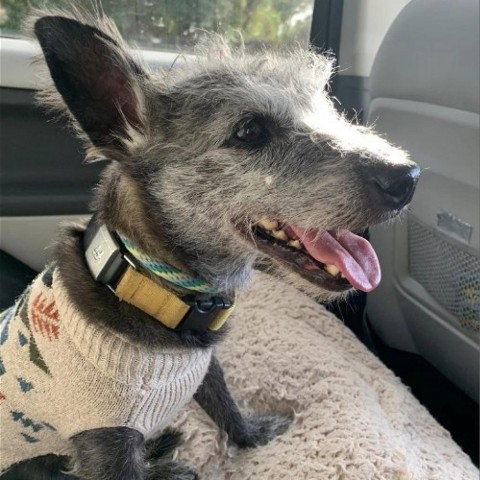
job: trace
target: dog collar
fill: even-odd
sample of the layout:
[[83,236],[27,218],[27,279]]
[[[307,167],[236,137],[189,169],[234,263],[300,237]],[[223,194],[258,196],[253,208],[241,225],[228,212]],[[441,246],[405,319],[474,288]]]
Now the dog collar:
[[196,292],[209,293],[213,293],[217,290],[202,279],[192,277],[181,270],[166,263],[152,258],[126,237],[124,235],[118,234],[119,237],[122,243],[131,255],[146,269],[155,275],[179,287]]
[[[119,237],[114,233],[110,232],[104,224],[99,224],[94,216],[90,221],[84,234],[83,243],[86,262],[93,278],[109,287],[118,298],[138,308],[162,323],[166,327],[177,330],[216,331],[222,327],[234,309],[234,301],[221,295],[191,294],[181,296],[171,289],[155,282],[139,270],[139,262],[145,269],[149,266],[138,260],[130,250],[136,251],[130,243],[130,249],[126,248]],[[167,264],[161,263],[174,271],[177,270]],[[161,262],[152,262],[158,266]],[[194,286],[198,286],[201,282],[197,282]]]

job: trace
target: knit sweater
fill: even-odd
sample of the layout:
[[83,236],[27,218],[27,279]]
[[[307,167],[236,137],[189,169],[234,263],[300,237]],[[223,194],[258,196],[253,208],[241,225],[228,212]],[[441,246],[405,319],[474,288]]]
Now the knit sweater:
[[137,430],[148,437],[165,427],[186,402],[190,400],[206,374],[212,353],[211,349],[174,348],[150,349],[130,343],[126,339],[95,322],[83,317],[64,287],[58,269],[40,274],[15,305],[0,315],[0,418],[1,432],[0,453],[0,473],[18,461],[50,453],[68,454],[71,448],[68,439],[77,433],[94,428],[126,426]]

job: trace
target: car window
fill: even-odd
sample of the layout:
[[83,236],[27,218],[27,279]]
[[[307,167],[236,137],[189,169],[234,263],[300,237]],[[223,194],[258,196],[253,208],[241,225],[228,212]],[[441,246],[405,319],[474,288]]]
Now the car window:
[[[122,34],[129,42],[133,42],[144,49],[168,51],[190,50],[205,30],[227,34],[234,41],[241,42],[241,37],[237,32],[242,31],[243,41],[251,48],[261,48],[265,45],[272,47],[298,44],[307,45],[309,40],[314,0],[198,0],[194,2],[139,0],[105,0],[101,3],[106,14],[114,19]],[[3,36],[20,36],[22,21],[33,7],[43,6],[56,7],[66,4],[58,0],[41,1],[37,0],[1,0],[0,5],[0,28]]]

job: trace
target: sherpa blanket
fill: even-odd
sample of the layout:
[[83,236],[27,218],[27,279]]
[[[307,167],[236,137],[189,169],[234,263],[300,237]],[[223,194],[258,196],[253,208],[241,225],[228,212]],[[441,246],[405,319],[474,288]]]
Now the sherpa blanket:
[[177,417],[176,424],[185,434],[186,440],[177,453],[179,457],[199,470],[204,480],[478,480],[478,472],[468,457],[453,441],[448,432],[439,425],[394,374],[369,352],[339,320],[315,302],[286,284],[259,273],[250,291],[239,299],[237,311],[231,322],[231,330],[218,352],[232,393],[243,409],[252,411],[293,413],[295,418],[288,431],[266,446],[251,450],[240,450],[230,445],[203,411],[193,403]]

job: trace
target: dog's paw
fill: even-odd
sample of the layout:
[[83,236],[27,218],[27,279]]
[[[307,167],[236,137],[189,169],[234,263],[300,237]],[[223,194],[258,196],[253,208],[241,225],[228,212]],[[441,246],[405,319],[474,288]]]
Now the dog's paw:
[[146,457],[147,461],[152,460],[152,461],[170,455],[180,444],[182,440],[182,433],[178,430],[171,428],[167,428],[156,438],[147,441],[146,446]]
[[292,421],[291,417],[276,415],[253,415],[246,418],[247,427],[243,436],[231,439],[241,448],[252,448],[264,445],[271,441],[273,438],[286,432]]
[[160,461],[147,464],[146,479],[149,480],[199,480],[199,477],[196,471],[189,467],[181,463],[173,461]]

